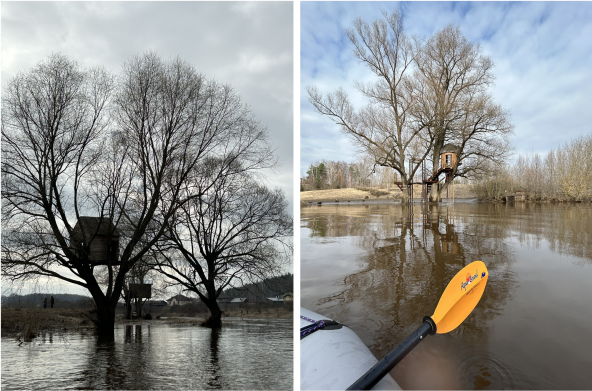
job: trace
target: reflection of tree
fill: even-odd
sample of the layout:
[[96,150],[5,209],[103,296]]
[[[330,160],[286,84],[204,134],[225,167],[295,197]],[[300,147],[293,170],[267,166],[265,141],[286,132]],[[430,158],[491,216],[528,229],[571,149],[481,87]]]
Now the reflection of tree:
[[[359,324],[363,335],[368,329],[372,336],[369,346],[376,355],[381,356],[391,349],[393,340],[401,340],[417,327],[423,316],[432,314],[438,303],[440,297],[449,282],[462,267],[476,260],[484,260],[490,272],[487,290],[476,310],[477,315],[471,316],[457,329],[453,332],[477,336],[486,332],[487,326],[509,297],[515,282],[510,268],[513,258],[509,245],[505,242],[508,237],[506,225],[511,223],[485,214],[463,213],[463,206],[456,206],[460,213],[454,213],[453,208],[419,205],[412,206],[370,205],[363,211],[354,206],[339,210],[339,214],[320,213],[322,208],[318,208],[314,218],[309,219],[315,228],[312,234],[323,232],[328,236],[355,236],[356,245],[367,250],[369,254],[358,260],[361,267],[359,271],[344,278],[342,289],[336,294],[320,299],[319,303],[331,311],[331,316],[346,322],[355,328]],[[346,313],[354,307],[360,311],[352,324]]]
[[116,352],[116,345],[114,341],[109,339],[97,338],[95,341],[95,354],[88,354],[87,369],[81,372],[81,377],[75,380],[81,381],[84,389],[121,389],[126,388],[125,384],[126,380],[126,368],[122,365],[120,352]]
[[517,202],[505,204],[486,204],[481,206],[478,212],[488,219],[490,232],[505,231],[507,236],[515,237],[521,245],[540,249],[544,242],[548,243],[550,251],[582,258],[584,262],[592,260],[592,208],[586,205],[565,203],[557,204],[548,204]]
[[566,204],[546,205],[527,203],[517,203],[514,205],[510,204],[506,208],[521,218],[513,220],[520,226],[515,228],[519,233],[519,239],[521,243],[531,244],[536,247],[540,246],[542,240],[547,240],[550,250],[559,253],[584,258],[589,262],[592,260],[592,210],[589,206],[574,204]]
[[210,342],[210,358],[208,368],[208,372],[210,372],[208,383],[208,389],[222,389],[223,387],[222,381],[220,380],[221,376],[221,372],[218,354],[219,354],[219,339],[221,330],[215,328],[211,329]]

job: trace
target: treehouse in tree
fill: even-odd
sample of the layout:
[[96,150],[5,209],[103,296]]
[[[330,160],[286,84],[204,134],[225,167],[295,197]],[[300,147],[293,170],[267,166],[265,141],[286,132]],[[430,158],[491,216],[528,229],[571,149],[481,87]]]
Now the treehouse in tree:
[[152,298],[151,293],[152,283],[145,283],[137,281],[133,281],[129,283],[129,290],[132,298],[141,299]]
[[104,218],[95,217],[81,216],[74,227],[70,240],[70,245],[82,258],[86,253],[88,256],[88,260],[95,265],[105,265],[109,264],[114,265],[119,264],[119,240],[120,234],[109,218],[103,217]]
[[454,145],[449,143],[443,146],[440,152],[441,162],[441,168],[452,168],[456,165],[457,159],[457,153],[459,148]]

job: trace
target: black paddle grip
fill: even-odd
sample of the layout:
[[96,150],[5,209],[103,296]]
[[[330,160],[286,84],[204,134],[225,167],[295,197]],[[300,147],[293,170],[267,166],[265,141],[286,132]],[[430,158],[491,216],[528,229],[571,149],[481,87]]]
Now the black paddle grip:
[[421,341],[429,334],[435,334],[436,330],[436,325],[430,317],[424,317],[424,323],[398,346],[378,362],[346,390],[367,390],[371,388],[375,385]]

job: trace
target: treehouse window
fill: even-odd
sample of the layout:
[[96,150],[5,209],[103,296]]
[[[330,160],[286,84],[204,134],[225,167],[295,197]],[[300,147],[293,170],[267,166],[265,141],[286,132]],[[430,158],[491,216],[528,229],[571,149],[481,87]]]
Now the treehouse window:
[[451,154],[447,154],[446,157],[446,166],[449,167],[451,166],[452,155]]

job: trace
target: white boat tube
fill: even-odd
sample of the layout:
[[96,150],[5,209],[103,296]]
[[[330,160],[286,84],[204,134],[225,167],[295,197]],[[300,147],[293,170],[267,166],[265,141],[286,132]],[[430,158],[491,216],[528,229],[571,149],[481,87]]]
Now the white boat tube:
[[[377,363],[378,361],[358,336],[348,327],[344,326],[340,328],[319,329],[300,340],[300,382],[301,390],[345,390]],[[387,374],[383,379],[374,386],[372,390],[402,390],[391,376]],[[331,319],[311,311],[301,308],[300,315],[316,321]],[[301,317],[300,328],[313,324]]]

